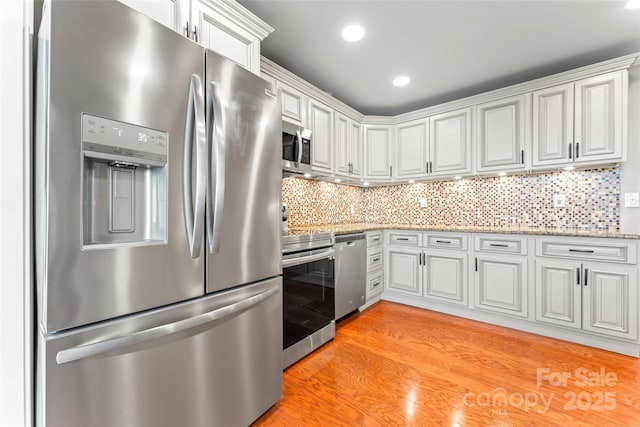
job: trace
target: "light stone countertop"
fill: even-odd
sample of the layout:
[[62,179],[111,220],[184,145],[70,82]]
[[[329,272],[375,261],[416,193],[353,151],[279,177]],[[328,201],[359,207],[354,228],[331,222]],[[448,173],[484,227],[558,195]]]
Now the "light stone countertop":
[[519,227],[509,227],[467,226],[433,225],[389,224],[351,223],[349,224],[329,224],[309,226],[290,227],[289,235],[331,231],[336,235],[346,234],[379,230],[398,230],[447,232],[472,233],[511,234],[579,237],[613,238],[640,240],[640,234],[627,234],[612,230],[583,229],[569,228],[541,228]]

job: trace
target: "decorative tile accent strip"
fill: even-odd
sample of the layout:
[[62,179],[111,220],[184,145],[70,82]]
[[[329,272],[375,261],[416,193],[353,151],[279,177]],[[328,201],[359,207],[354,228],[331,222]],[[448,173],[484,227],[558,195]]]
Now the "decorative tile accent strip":
[[[571,228],[598,230],[619,230],[620,210],[620,176],[618,166],[578,171],[555,172],[501,177],[476,177],[457,181],[429,182],[361,188],[296,178],[283,179],[283,200],[290,205],[290,226],[333,224],[362,222],[373,223],[395,223],[399,224],[504,227]],[[565,208],[553,208],[553,194],[565,194]],[[419,198],[427,198],[428,208],[419,208]],[[354,214],[349,213],[351,204],[355,210]]]

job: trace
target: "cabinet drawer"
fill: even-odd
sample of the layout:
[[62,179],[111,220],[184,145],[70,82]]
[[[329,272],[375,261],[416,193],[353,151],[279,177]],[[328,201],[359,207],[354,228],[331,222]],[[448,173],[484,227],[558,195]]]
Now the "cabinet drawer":
[[372,273],[367,276],[367,297],[381,293],[383,289],[383,275],[381,269],[375,273]]
[[373,247],[380,246],[382,243],[382,232],[380,231],[377,231],[373,232],[367,232],[366,238],[367,240],[367,247]]
[[527,253],[527,242],[526,238],[516,237],[504,237],[482,236],[475,236],[475,251],[485,252],[502,253],[526,255]]
[[456,249],[467,250],[467,236],[462,235],[448,234],[425,234],[423,238],[424,240],[424,244],[426,247],[447,249]]
[[390,244],[396,245],[417,246],[421,246],[421,234],[416,232],[397,232],[394,231],[387,233],[387,243]]
[[536,240],[536,256],[558,257],[576,259],[609,261],[636,264],[636,244],[614,243],[602,243],[582,242],[578,240],[564,242],[553,240]]
[[367,248],[367,271],[369,271],[382,267],[383,262],[382,257],[382,247],[376,248]]

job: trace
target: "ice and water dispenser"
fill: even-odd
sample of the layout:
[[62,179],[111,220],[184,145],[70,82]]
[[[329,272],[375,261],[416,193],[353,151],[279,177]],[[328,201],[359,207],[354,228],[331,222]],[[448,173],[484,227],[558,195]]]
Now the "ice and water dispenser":
[[83,246],[87,249],[111,245],[161,244],[167,241],[167,174],[168,136],[166,132],[86,114],[82,114],[83,182]]

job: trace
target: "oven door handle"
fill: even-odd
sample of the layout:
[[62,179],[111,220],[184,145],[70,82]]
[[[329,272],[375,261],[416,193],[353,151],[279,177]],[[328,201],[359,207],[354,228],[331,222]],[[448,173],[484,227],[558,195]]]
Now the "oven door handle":
[[286,268],[307,263],[316,261],[332,257],[336,254],[334,249],[329,249],[320,253],[319,253],[306,256],[289,259],[282,259],[282,267]]

